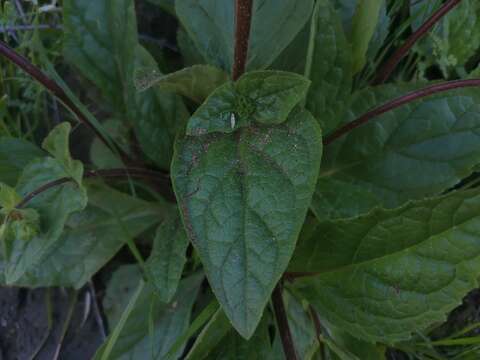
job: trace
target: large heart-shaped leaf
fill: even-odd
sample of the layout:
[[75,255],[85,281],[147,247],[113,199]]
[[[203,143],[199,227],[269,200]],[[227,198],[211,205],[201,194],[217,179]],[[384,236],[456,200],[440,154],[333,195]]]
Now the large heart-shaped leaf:
[[320,130],[314,118],[307,111],[296,109],[283,124],[265,127],[254,123],[231,134],[217,133],[178,139],[171,171],[174,187],[188,234],[199,253],[211,285],[225,312],[237,330],[246,338],[252,335],[260,319],[271,292],[285,269],[294,248],[296,240],[310,202],[319,168],[322,147]]
[[376,210],[368,215],[348,220],[325,221],[320,224],[316,232],[309,238],[302,239],[295,254],[290,269],[297,271],[316,271],[318,275],[296,281],[295,284],[323,317],[335,326],[349,332],[354,336],[369,341],[377,341],[390,343],[408,339],[413,331],[423,330],[433,323],[444,320],[445,314],[458,305],[465,294],[478,285],[477,280],[480,273],[480,190],[456,192],[444,197],[409,204],[394,210]]

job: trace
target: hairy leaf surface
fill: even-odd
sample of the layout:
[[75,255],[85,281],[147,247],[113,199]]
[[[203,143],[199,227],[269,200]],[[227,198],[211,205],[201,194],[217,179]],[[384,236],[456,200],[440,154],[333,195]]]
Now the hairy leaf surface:
[[185,137],[176,143],[176,152],[172,166],[172,180],[188,235],[198,250],[210,283],[226,314],[240,333],[247,339],[253,334],[272,290],[288,263],[313,193],[321,156],[321,137],[319,128],[312,116],[305,110],[294,110],[287,121],[279,125],[267,127],[250,126],[229,134],[214,133],[202,136]]
[[310,83],[305,77],[292,73],[277,71],[259,71],[245,74],[239,78],[237,82],[229,82],[219,88],[200,106],[187,123],[187,135],[202,135],[214,132],[232,133],[241,127],[248,127],[255,122],[268,125],[281,123],[285,121],[292,110],[306,95]]

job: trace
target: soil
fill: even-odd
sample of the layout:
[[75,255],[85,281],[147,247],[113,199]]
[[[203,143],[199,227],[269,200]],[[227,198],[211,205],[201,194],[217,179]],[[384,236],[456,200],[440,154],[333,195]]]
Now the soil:
[[[80,360],[91,359],[103,340],[102,334],[92,302],[91,293],[85,289],[75,294],[72,290],[56,289],[35,289],[7,288],[0,288],[0,360],[26,360],[30,359],[43,360],[61,359],[70,360]],[[67,324],[68,329],[63,337],[64,329]],[[77,299],[72,308],[72,299]],[[49,328],[49,312],[51,320],[51,325]]]

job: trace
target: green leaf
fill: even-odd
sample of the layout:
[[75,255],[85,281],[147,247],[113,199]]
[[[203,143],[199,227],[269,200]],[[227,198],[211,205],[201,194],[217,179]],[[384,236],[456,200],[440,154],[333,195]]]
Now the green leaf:
[[0,183],[0,213],[8,213],[16,208],[16,206],[20,203],[22,199],[15,190],[15,189],[5,184]]
[[[327,214],[323,209],[336,209],[330,213],[346,217],[359,215],[371,206],[374,201],[380,206],[391,208],[397,207],[408,201],[442,193],[456,184],[470,174],[480,158],[480,149],[479,136],[480,121],[477,115],[480,111],[480,94],[477,89],[459,89],[420,99],[389,112],[350,132],[327,147],[322,165],[317,196],[312,207],[323,219]],[[419,88],[418,84],[408,85],[387,85],[365,90],[355,96],[348,114],[349,120],[353,120],[365,112],[407,92]],[[344,203],[338,201],[344,194],[337,198],[331,195],[340,188],[356,197]]]
[[276,70],[279,70],[293,72],[300,74],[305,74],[305,68],[311,29],[311,20],[306,23],[302,29],[285,49],[282,51],[269,68]]
[[188,98],[197,103],[201,103],[218,87],[228,81],[228,75],[223,71],[213,66],[207,65],[193,65],[195,66],[185,68],[176,72],[165,75],[161,74],[158,69],[146,68],[137,69],[135,76],[135,85],[141,92],[155,85],[160,89],[166,92],[171,92]]
[[352,35],[353,57],[353,68],[354,74],[360,71],[366,63],[366,56],[370,42],[374,34],[379,18],[380,11],[385,0],[363,0],[357,2],[357,6],[355,12],[352,22]]
[[35,145],[25,140],[7,137],[0,137],[0,181],[10,186],[14,186],[22,171],[28,163],[36,158],[44,157],[45,153]]
[[81,162],[77,160],[73,160],[70,155],[69,144],[69,136],[71,129],[71,125],[67,122],[63,122],[55,127],[44,140],[42,144],[42,148],[51,154],[63,167],[66,174],[73,179],[80,185],[82,184],[83,172],[83,166]]
[[264,317],[252,338],[248,341],[242,338],[235,332],[223,311],[220,308],[199,335],[194,345],[188,354],[185,360],[192,360],[217,359],[228,360],[243,359],[262,360],[267,359],[271,352],[271,348],[268,329],[268,316]]
[[[90,159],[93,164],[96,167],[100,169],[119,168],[124,167],[122,160],[108,147],[97,137],[93,139],[90,149]],[[130,130],[127,123],[120,118],[112,118],[102,122],[102,127],[112,140],[126,153],[130,155],[132,151],[130,147]]]
[[253,0],[253,13],[247,63],[247,70],[252,71],[267,68],[292,41],[308,21],[312,12],[314,0],[304,0],[300,1],[292,0]]
[[182,55],[182,59],[185,66],[191,66],[199,64],[206,64],[206,60],[204,59],[202,55],[197,48],[194,42],[190,37],[184,28],[180,27],[177,33],[177,40],[178,46]]
[[165,11],[166,11],[172,15],[175,16],[175,0],[147,0],[151,3],[157,5],[163,9]]
[[197,109],[188,122],[186,131],[188,135],[203,135],[213,132],[231,133],[242,127],[251,126],[255,122],[268,125],[279,124],[285,121],[292,110],[306,95],[310,82],[302,76],[292,73],[276,71],[261,71],[248,73],[240,77],[236,83],[230,82],[220,87],[211,94],[204,104]]
[[84,0],[65,0],[63,4],[64,34],[64,53],[67,60],[81,71],[83,75],[100,89],[104,97],[111,103],[112,107],[121,113],[125,113],[125,105],[128,100],[128,95],[125,90],[132,86],[132,80],[137,42],[137,27],[133,0],[100,0],[96,1]]
[[161,224],[158,228],[155,237],[152,251],[146,263],[146,270],[150,273],[159,298],[162,302],[169,302],[175,294],[185,263],[187,259],[185,254],[189,243],[187,235],[184,229],[179,215],[176,213]]
[[213,351],[221,344],[223,339],[231,332],[234,330],[229,320],[225,314],[220,308],[217,311],[198,336],[192,348],[186,356],[186,360],[200,360],[208,358]]
[[[52,188],[33,198],[28,204],[28,208],[36,211],[40,218],[40,230],[31,238],[17,238],[18,233],[4,240],[8,252],[3,254],[6,261],[5,270],[5,282],[10,285],[14,284],[26,273],[41,265],[48,254],[58,243],[66,222],[70,215],[81,210],[86,206],[87,198],[86,190],[77,183],[68,182]],[[65,171],[64,165],[52,158],[33,160],[25,169],[17,185],[16,190],[22,197],[47,183],[70,176]],[[27,231],[27,235],[32,234]]]
[[372,342],[376,341],[390,343],[408,339],[412,332],[425,330],[431,324],[444,320],[446,314],[461,302],[462,297],[470,290],[478,285],[476,280],[480,274],[480,195],[479,190],[461,192],[455,192],[443,197],[412,203],[394,210],[375,210],[370,214],[353,219],[321,222],[317,232],[310,239],[310,256],[302,256],[303,265],[302,271],[319,271],[319,275],[295,281],[295,285],[315,307],[320,315],[334,326],[346,331],[355,337]]
[[[416,50],[424,59],[421,60],[421,67],[425,68],[431,65],[438,65],[447,78],[454,68],[463,68],[466,64],[477,52],[480,46],[480,2],[472,0],[463,0],[454,8],[444,16],[438,26],[432,31],[420,42],[416,46]],[[419,15],[428,14],[435,9],[435,4],[425,5],[419,4],[416,6],[412,6],[413,13]],[[468,39],[468,41],[459,41],[459,39]]]
[[[203,277],[201,274],[195,274],[181,281],[178,291],[173,301],[168,304],[163,303],[156,297],[154,287],[146,283],[133,305],[133,309],[123,325],[117,340],[113,345],[108,359],[160,359],[164,356],[175,341],[188,327],[193,304]],[[129,299],[132,287],[141,282],[141,273],[138,267],[134,265],[128,265],[120,268],[114,273],[108,286],[104,304],[105,311],[111,327],[114,328],[118,323]],[[96,352],[95,359],[101,359],[109,340]],[[149,325],[153,321],[153,332],[149,334]],[[182,354],[181,348],[176,357],[177,358]]]
[[[134,122],[135,133],[139,141],[140,146],[145,154],[157,165],[163,169],[168,169],[170,164],[173,153],[173,145],[175,136],[178,130],[184,127],[186,121],[190,115],[180,97],[173,94],[166,93],[159,88],[152,88],[140,93],[134,89],[132,84],[131,93],[131,102],[129,108],[129,116]],[[142,68],[159,69],[152,56],[142,47],[138,45],[137,50],[136,68]]]
[[[42,266],[32,268],[16,281],[16,285],[30,287],[63,286],[74,287],[78,289],[84,286],[98,270],[108,262],[126,243],[129,237],[136,237],[162,220],[172,208],[164,204],[150,203],[112,189],[100,184],[89,184],[88,189],[88,205],[85,210],[71,215],[66,224],[64,231],[54,247],[45,254]],[[123,230],[128,228],[128,234]]]
[[[247,70],[260,70],[268,67],[295,37],[309,19],[313,4],[313,0],[287,0],[280,2],[273,0],[254,0],[253,5],[252,24],[251,28],[247,64]],[[198,0],[177,0],[175,4],[178,17],[200,52],[209,63],[219,67],[228,72],[232,69],[234,53],[234,1]]]
[[249,338],[254,332],[273,288],[287,266],[313,193],[321,157],[322,144],[320,130],[314,118],[306,110],[294,110],[286,122],[272,127],[248,127],[240,129],[232,134],[212,134],[178,139],[171,171],[174,187],[188,234],[199,253],[210,283],[226,314],[243,337]]
[[378,345],[363,341],[353,336],[348,333],[341,330],[329,327],[330,334],[334,342],[343,349],[359,359],[380,360],[386,360],[386,349],[384,345]]
[[312,199],[311,210],[319,220],[335,219],[340,218],[346,218],[360,214],[364,214],[380,204],[379,198],[374,193],[367,191],[362,187],[355,184],[338,180],[333,176],[331,177],[320,177],[317,182],[315,192]]
[[329,0],[321,0],[316,2],[313,19],[314,23],[311,29],[312,33],[310,48],[311,68],[308,75],[312,82],[307,100],[307,107],[319,121],[323,131],[328,133],[338,126],[348,107],[350,100],[352,88],[352,54],[339,18]]
[[155,164],[164,169],[169,167],[171,158],[174,138],[178,129],[183,127],[189,114],[179,97],[154,89],[138,93],[134,85],[134,73],[136,68],[148,68],[158,71],[158,67],[152,56],[138,43],[136,18],[133,0],[106,0],[91,2],[87,0],[67,0],[64,6],[65,30],[65,57],[81,70],[82,74],[94,83],[109,102],[117,117],[128,120],[133,125],[143,151]]
[[[81,162],[75,161],[71,158],[68,147],[69,125],[60,124],[48,135],[44,142],[45,148],[53,154],[56,158],[49,157],[39,158],[30,162],[24,170],[15,188],[16,195],[12,195],[13,189],[8,190],[8,204],[11,210],[4,213],[6,223],[2,225],[1,238],[3,249],[2,253],[4,281],[9,285],[15,284],[26,272],[42,263],[46,255],[57,243],[69,216],[85,207],[87,198],[85,190],[81,184],[83,169]],[[16,209],[21,205],[17,202],[11,209],[12,202],[30,195],[29,201],[23,204],[22,209]],[[74,183],[64,180],[72,175],[78,180]],[[43,187],[49,184],[55,185],[38,192]]]
[[[314,359],[314,355],[319,348],[319,343],[317,337],[316,330],[307,306],[303,304],[288,292],[284,290],[283,295],[286,312],[289,326],[295,346],[296,351],[299,359],[307,360]],[[280,337],[277,327],[276,339]]]

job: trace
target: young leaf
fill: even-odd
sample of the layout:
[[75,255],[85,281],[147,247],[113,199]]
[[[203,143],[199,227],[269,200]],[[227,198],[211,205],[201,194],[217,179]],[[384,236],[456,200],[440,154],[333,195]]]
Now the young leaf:
[[[45,255],[41,266],[31,268],[19,279],[15,282],[16,286],[38,287],[55,286],[65,286],[79,288],[83,287],[99,269],[107,263],[126,243],[129,237],[136,237],[162,220],[173,209],[165,204],[150,203],[128,195],[99,184],[88,184],[88,205],[85,210],[71,215],[66,224],[64,231],[54,247],[49,250]],[[128,228],[128,234],[123,230]]]
[[[466,64],[476,53],[480,45],[480,2],[472,0],[463,0],[458,5],[442,18],[439,26],[428,34],[425,39],[416,46],[416,50],[422,58],[420,68],[424,69],[432,65],[438,65],[445,77],[449,77],[452,69],[462,69]],[[422,12],[427,14],[436,8],[433,1],[426,4],[412,5],[413,15],[417,14],[419,18],[422,18]],[[460,41],[458,40],[468,38],[468,41]]]
[[[41,226],[38,232],[34,231],[34,236],[30,238],[31,232],[12,232],[4,240],[5,248],[9,250],[3,254],[5,261],[5,280],[7,284],[14,284],[26,273],[39,266],[52,249],[57,245],[67,220],[71,214],[81,210],[86,206],[87,198],[86,190],[81,184],[81,177],[83,173],[83,168],[82,164],[71,159],[68,150],[68,133],[60,129],[67,129],[63,125],[53,130],[47,139],[46,146],[56,155],[61,155],[59,160],[49,157],[32,161],[24,170],[16,187],[17,193],[23,197],[42,186],[50,182],[73,176],[77,177],[75,183],[69,182],[54,187],[31,199],[28,204],[28,208],[36,211],[35,216],[39,216]],[[27,238],[18,237],[19,234],[29,235]]]
[[25,140],[7,137],[0,137],[0,181],[10,186],[14,186],[22,171],[28,163],[36,158],[44,157],[45,153],[33,144]]
[[311,69],[308,69],[308,76],[312,82],[307,100],[307,107],[319,121],[323,131],[327,133],[335,129],[339,124],[349,105],[352,88],[352,57],[351,48],[347,41],[339,18],[329,0],[320,0],[316,3],[314,12],[310,45]]
[[309,240],[310,255],[303,252],[297,263],[297,269],[303,271],[320,271],[319,275],[295,281],[295,285],[326,319],[334,326],[349,332],[355,337],[372,342],[376,341],[390,343],[408,339],[412,332],[424,330],[430,325],[443,320],[446,313],[455,307],[469,290],[477,286],[480,266],[480,194],[479,190],[463,192],[455,192],[443,197],[412,203],[394,210],[376,210],[369,214],[354,219],[322,222],[317,231]]
[[[203,277],[200,273],[182,280],[174,300],[168,304],[160,302],[156,296],[154,288],[150,284],[146,283],[134,303],[130,314],[125,321],[116,341],[111,348],[108,359],[161,359],[168,351],[177,338],[187,329],[190,322],[190,313]],[[136,265],[128,265],[122,267],[115,272],[108,286],[104,306],[110,326],[114,328],[119,322],[129,298],[129,293],[125,294],[124,288],[130,289],[126,284],[137,284],[141,281],[141,273]],[[94,359],[98,360],[103,358],[104,352],[108,345],[110,338],[97,352]],[[149,334],[149,324],[153,321],[153,333]],[[176,359],[180,356],[183,349],[179,350]],[[119,299],[123,300],[119,305]]]
[[[248,71],[266,69],[294,38],[297,33],[301,30],[310,17],[313,4],[313,0],[284,0],[280,2],[276,0],[254,0],[247,64]],[[234,51],[234,1],[196,0],[175,0],[176,12],[181,22],[203,56],[209,63],[219,67],[228,72],[232,70]]]
[[70,155],[69,144],[69,136],[71,129],[71,125],[67,122],[63,122],[55,127],[44,140],[41,147],[45,150],[62,165],[66,174],[77,182],[77,184],[81,185],[83,176],[83,166],[81,162],[77,160],[73,160]]
[[159,299],[164,302],[169,302],[174,295],[178,286],[186,260],[186,252],[189,242],[178,213],[175,213],[175,215],[163,222],[158,228],[155,237],[152,252],[145,265],[147,270],[151,275],[153,283],[156,288]]
[[11,211],[15,209],[17,205],[21,202],[22,199],[15,190],[15,189],[5,184],[1,183],[0,184],[0,215],[2,212],[7,214]]
[[154,68],[143,68],[137,69],[135,76],[135,85],[141,92],[155,85],[160,89],[166,92],[171,92],[188,98],[197,103],[201,103],[218,87],[228,81],[228,75],[223,71],[213,66],[207,65],[195,65],[170,74],[164,75]]
[[268,127],[244,127],[231,134],[211,134],[178,139],[171,171],[173,184],[187,232],[199,253],[210,283],[226,314],[243,337],[249,338],[255,330],[271,292],[287,265],[309,205],[318,173],[322,147],[320,130],[315,120],[306,110],[293,110],[288,120],[279,125]]
[[218,88],[192,116],[187,124],[187,135],[203,135],[213,132],[231,133],[242,127],[250,126],[255,122],[268,125],[279,124],[285,121],[292,110],[306,95],[310,82],[302,76],[291,73],[276,71],[260,71],[248,73],[240,77],[236,83],[230,82]]
[[[336,207],[336,214],[353,216],[370,207],[374,198],[378,205],[389,208],[397,207],[410,200],[438,194],[453,186],[471,173],[480,156],[479,130],[480,94],[477,89],[459,89],[414,101],[389,112],[354,130],[327,146],[319,180],[324,183],[317,188],[318,195],[312,207],[322,219],[328,214],[322,210]],[[355,96],[348,114],[351,120],[386,101],[417,88],[419,85],[386,85],[361,91]],[[345,185],[348,192],[357,196],[354,200],[343,203],[330,201],[338,200],[328,194]]]

